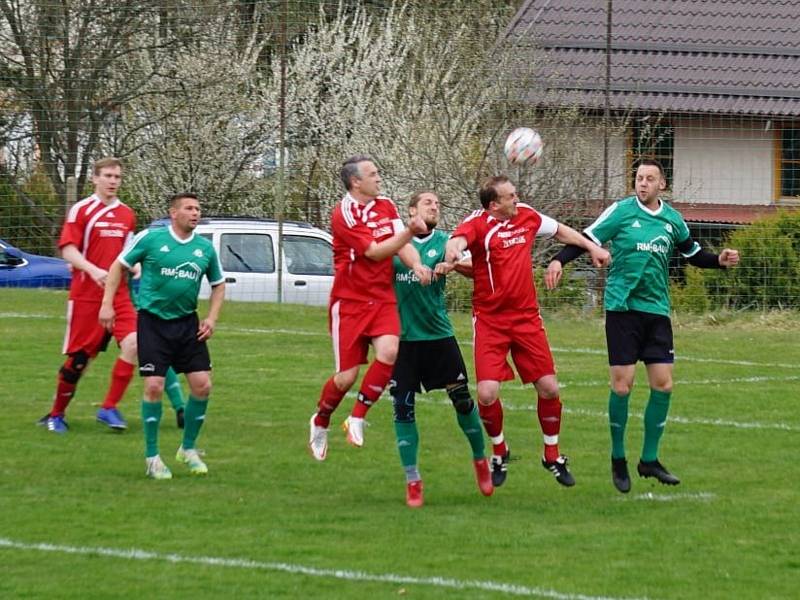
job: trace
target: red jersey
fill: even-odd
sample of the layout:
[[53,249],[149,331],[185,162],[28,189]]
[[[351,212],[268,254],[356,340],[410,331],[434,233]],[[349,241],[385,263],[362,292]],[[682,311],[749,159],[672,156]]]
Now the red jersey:
[[389,198],[379,197],[365,204],[361,204],[348,193],[333,209],[331,221],[333,240],[334,264],[335,276],[330,298],[395,303],[396,299],[393,285],[394,275],[392,257],[377,261],[367,258],[364,253],[373,241],[379,243],[391,237],[405,228],[394,203]]
[[473,296],[473,311],[495,313],[506,311],[517,312],[530,311],[539,312],[533,276],[532,251],[535,237],[552,237],[559,227],[555,220],[539,213],[528,205],[520,203],[516,205],[518,212],[511,220],[501,221],[496,219],[483,209],[473,212],[453,232],[452,237],[465,237],[472,257],[474,283]]
[[[135,229],[135,214],[128,206],[116,199],[108,204],[103,203],[95,194],[78,202],[70,209],[63,227],[59,241],[59,249],[71,244],[76,246],[86,259],[98,267],[107,270],[120,253]],[[74,270],[72,278],[70,292],[70,299],[102,302],[103,291],[86,272]],[[123,276],[117,295],[122,294],[129,295],[126,278]]]

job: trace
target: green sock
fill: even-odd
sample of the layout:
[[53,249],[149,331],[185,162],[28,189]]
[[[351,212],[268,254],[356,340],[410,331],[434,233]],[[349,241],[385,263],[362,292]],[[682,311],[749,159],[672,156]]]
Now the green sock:
[[165,376],[165,391],[174,410],[177,411],[184,408],[184,398],[182,388],[176,372],[169,366]]
[[415,422],[399,422],[395,421],[394,426],[396,434],[397,446],[403,467],[417,466],[418,454],[419,436],[416,424]]
[[185,410],[185,419],[183,439],[182,445],[184,449],[193,449],[201,427],[204,421],[208,403],[208,399],[199,399],[190,394]]
[[473,405],[472,411],[467,414],[456,413],[458,423],[468,440],[472,451],[474,461],[485,457],[485,448],[482,425],[479,416],[477,406]]
[[618,395],[612,390],[610,393],[608,404],[608,411],[610,431],[612,444],[612,458],[625,458],[625,433],[628,416],[628,409],[630,394],[623,396]]
[[159,427],[162,414],[162,406],[161,401],[152,402],[142,399],[141,412],[145,441],[146,450],[145,454],[147,458],[159,455],[158,444],[158,439]]
[[641,460],[647,462],[651,462],[657,460],[659,443],[666,424],[669,409],[671,393],[651,389],[650,396],[644,415],[644,441]]

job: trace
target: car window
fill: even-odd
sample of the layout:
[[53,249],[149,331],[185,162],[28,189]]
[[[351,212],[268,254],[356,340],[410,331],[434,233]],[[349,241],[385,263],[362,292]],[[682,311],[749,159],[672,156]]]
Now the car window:
[[271,273],[275,271],[275,263],[271,236],[264,234],[249,234],[227,233],[221,235],[220,252],[220,259],[223,270],[227,272],[250,273]]
[[15,267],[20,265],[26,262],[22,258],[6,251],[4,247],[0,246],[0,266],[11,267]]
[[292,274],[305,275],[333,275],[332,247],[330,243],[323,239],[308,236],[288,235],[284,237],[284,253],[288,272]]
[[201,233],[200,236],[208,240],[209,241],[213,241],[213,233]]

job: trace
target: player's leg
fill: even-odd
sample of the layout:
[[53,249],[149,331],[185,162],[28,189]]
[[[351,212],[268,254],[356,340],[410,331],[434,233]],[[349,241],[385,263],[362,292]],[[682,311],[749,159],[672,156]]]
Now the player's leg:
[[507,361],[511,340],[507,333],[509,324],[502,322],[488,322],[485,315],[479,316],[473,315],[474,358],[477,382],[477,394],[479,415],[492,446],[491,466],[492,470],[492,481],[495,488],[501,486],[506,479],[510,452],[505,440],[503,425],[504,417],[502,403],[499,396],[500,382],[513,379],[514,375]]
[[174,349],[172,364],[177,372],[185,373],[189,388],[189,396],[186,405],[184,427],[181,445],[177,452],[176,459],[188,465],[192,475],[205,475],[208,471],[206,464],[201,460],[196,449],[196,441],[202,427],[206,420],[209,399],[212,387],[211,376],[211,361],[206,342],[197,340],[197,332],[199,328],[198,316],[194,314],[189,317],[177,320],[174,326],[176,339],[180,340],[180,345]]
[[643,477],[654,477],[662,483],[669,485],[676,485],[680,482],[679,478],[669,472],[658,459],[660,441],[664,432],[669,410],[672,386],[673,363],[651,363],[646,365],[650,389],[650,393],[644,416],[644,439],[641,459],[637,467],[638,473]]
[[166,371],[165,382],[165,392],[176,415],[177,428],[182,429],[184,428],[185,399],[180,381],[174,369],[171,367]]
[[96,416],[97,421],[106,425],[117,432],[127,429],[127,423],[117,407],[129,385],[134,373],[134,364],[136,360],[136,334],[134,330],[120,340],[120,355],[116,360],[112,369],[110,385],[104,401]]
[[97,321],[97,312],[100,306],[95,303],[77,302],[70,300],[67,305],[67,324],[62,351],[67,357],[58,372],[55,393],[50,411],[36,423],[45,427],[52,433],[66,433],[68,426],[65,419],[66,410],[75,394],[78,382],[88,367],[90,360],[96,355],[106,333]]
[[372,343],[375,350],[375,358],[366,371],[361,383],[357,397],[350,415],[345,422],[344,426],[347,433],[347,440],[352,446],[361,447],[364,443],[364,420],[368,411],[379,399],[390,380],[396,358],[399,345],[399,337],[395,335],[382,335],[372,339]]
[[673,382],[672,378],[674,355],[671,321],[667,316],[644,314],[642,318],[646,334],[641,358],[646,363],[650,393],[644,416],[644,438],[642,454],[637,470],[642,477],[654,477],[664,484],[676,485],[681,481],[666,469],[659,461],[659,444],[665,429],[670,403]]
[[328,432],[331,416],[356,380],[361,364],[366,364],[369,340],[361,334],[360,322],[357,317],[358,308],[345,301],[337,300],[329,305],[329,327],[333,344],[335,372],[323,385],[317,405],[317,411],[310,417],[309,451],[316,460],[325,460],[328,446]]
[[610,375],[610,389],[608,401],[608,414],[611,443],[611,465],[612,483],[619,492],[626,493],[630,491],[631,483],[627,463],[625,441],[630,396],[634,383],[636,362],[641,358],[645,335],[641,313],[634,311],[606,311],[605,329]]
[[608,402],[608,416],[611,441],[612,482],[620,492],[627,493],[631,486],[626,457],[625,439],[630,397],[634,382],[636,364],[610,366],[610,390]]
[[173,345],[180,345],[183,340],[178,336],[170,321],[165,321],[145,311],[140,311],[137,320],[137,351],[139,366],[139,373],[144,379],[144,390],[141,405],[141,413],[145,445],[146,475],[154,479],[171,479],[172,475],[169,469],[163,462],[159,453],[159,431],[162,414],[162,398],[166,371],[173,362]]
[[407,352],[404,352],[401,343],[401,350],[392,377],[393,384],[390,389],[393,407],[394,425],[396,436],[396,441],[401,463],[405,473],[406,483],[406,502],[408,506],[413,508],[422,506],[423,500],[422,479],[419,471],[418,460],[419,436],[415,418],[415,391],[419,386],[414,367],[414,348],[406,348]]

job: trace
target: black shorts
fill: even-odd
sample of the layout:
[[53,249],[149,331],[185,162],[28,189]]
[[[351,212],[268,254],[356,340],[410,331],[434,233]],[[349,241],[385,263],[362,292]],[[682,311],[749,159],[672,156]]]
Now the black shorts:
[[137,335],[139,374],[144,377],[151,376],[164,377],[170,365],[177,373],[186,373],[211,371],[211,364],[206,342],[197,340],[199,323],[197,313],[176,319],[166,320],[141,309],[138,314]]
[[435,389],[445,389],[449,384],[467,383],[467,371],[455,336],[436,340],[414,341],[400,341],[398,355],[394,367],[391,385],[393,394],[399,394],[411,391],[420,393],[422,385],[428,391]]
[[605,325],[609,364],[611,366],[618,366],[635,364],[640,360],[646,364],[657,363],[674,363],[673,336],[670,317],[638,311],[607,311]]

